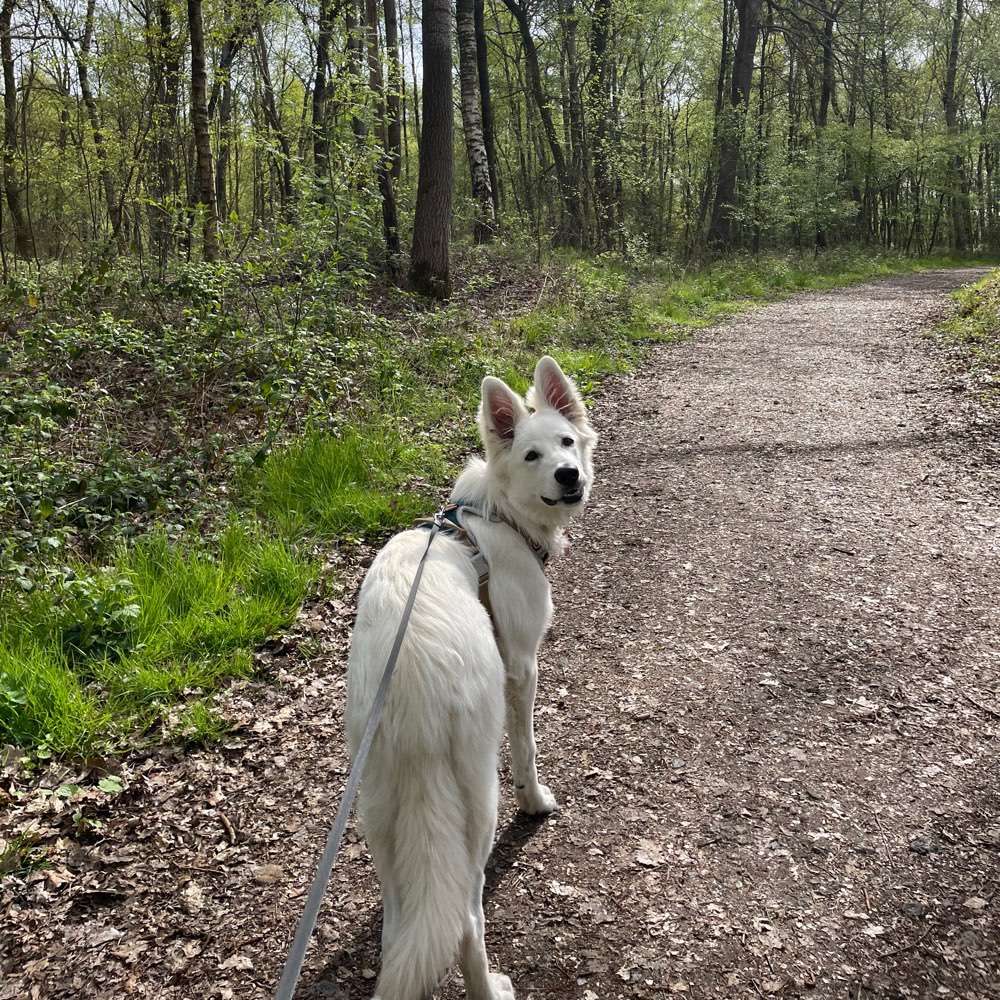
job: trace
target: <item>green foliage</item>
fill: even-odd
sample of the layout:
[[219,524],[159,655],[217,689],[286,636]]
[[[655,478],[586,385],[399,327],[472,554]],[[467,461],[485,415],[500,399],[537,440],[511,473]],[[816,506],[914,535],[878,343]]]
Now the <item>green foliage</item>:
[[995,270],[981,281],[956,293],[955,298],[958,304],[958,314],[943,324],[939,334],[953,347],[976,374],[983,395],[995,397],[1000,393],[1000,270]]
[[5,842],[0,852],[0,880],[9,875],[23,879],[33,871],[46,868],[51,866],[44,849],[40,846],[41,838],[38,834],[22,833],[16,835],[10,840]]
[[147,727],[156,719],[168,700],[192,689],[210,690],[226,677],[250,672],[249,647],[290,623],[313,578],[313,567],[283,544],[234,521],[216,539],[172,541],[159,531],[135,545],[119,548],[113,567],[95,570],[82,565],[59,584],[6,603],[9,615],[0,631],[0,741],[58,753],[114,747],[134,729]]
[[[20,614],[17,619],[18,635],[10,625],[0,632],[0,738],[4,742],[46,754],[85,753],[95,748],[101,737],[111,727],[112,713],[102,701],[100,690],[88,688],[87,682],[67,667],[66,657],[57,642],[46,636],[51,629]],[[28,634],[35,624],[42,625],[38,634]],[[11,613],[9,604],[4,610]]]
[[209,699],[202,698],[194,701],[184,707],[175,729],[188,746],[200,746],[215,742],[224,737],[229,731],[230,727],[224,718],[214,707]]
[[[444,465],[436,448],[406,446],[398,433],[374,423],[364,428],[346,427],[337,433],[313,431],[272,453],[247,484],[247,493],[262,516],[276,524],[284,538],[314,537],[329,538],[345,535],[375,536],[412,519],[433,504],[428,484],[443,479]],[[407,490],[408,482],[418,488]]]

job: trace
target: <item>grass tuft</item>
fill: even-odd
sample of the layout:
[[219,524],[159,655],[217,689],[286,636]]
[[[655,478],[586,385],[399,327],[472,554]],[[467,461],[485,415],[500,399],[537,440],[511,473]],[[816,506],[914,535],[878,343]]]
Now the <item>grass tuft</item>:
[[313,577],[313,567],[279,541],[264,536],[258,529],[234,523],[226,528],[214,546],[190,537],[175,542],[160,532],[118,552],[114,566],[97,571],[84,567],[51,589],[29,595],[0,634],[0,741],[57,754],[105,750],[156,721],[167,700],[193,690],[213,690],[224,678],[250,673],[250,648],[292,621]]
[[282,537],[297,539],[307,537],[332,538],[344,535],[373,537],[425,513],[431,501],[429,483],[442,479],[446,468],[436,449],[425,442],[419,447],[405,444],[400,434],[375,426],[364,430],[352,426],[337,434],[315,430],[275,451],[246,484],[246,493],[258,514],[277,527]]
[[942,325],[938,335],[957,350],[977,376],[984,396],[994,396],[1000,392],[1000,270],[994,270],[979,282],[956,293],[954,297],[958,305],[958,313]]

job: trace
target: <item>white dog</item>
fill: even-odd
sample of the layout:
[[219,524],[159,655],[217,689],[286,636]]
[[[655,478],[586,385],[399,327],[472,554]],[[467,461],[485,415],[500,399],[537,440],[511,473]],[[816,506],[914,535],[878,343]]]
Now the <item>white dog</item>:
[[[585,505],[592,482],[592,454],[596,439],[577,390],[552,358],[545,356],[537,364],[527,406],[503,381],[488,376],[483,382],[479,422],[487,460],[472,459],[451,492],[464,531],[442,532],[433,540],[384,711],[363,775],[359,802],[366,838],[380,879],[383,901],[382,969],[375,996],[381,1000],[425,1000],[457,955],[469,1000],[514,1000],[509,977],[488,972],[482,901],[484,873],[496,828],[498,800],[497,756],[502,735],[505,702],[517,803],[528,814],[547,814],[557,803],[536,773],[533,710],[537,676],[537,650],[553,612],[544,561],[562,550],[564,525]],[[375,560],[362,587],[349,663],[346,726],[353,755],[357,750],[428,533],[418,527],[394,537]],[[487,564],[489,612],[480,599],[476,547]]]

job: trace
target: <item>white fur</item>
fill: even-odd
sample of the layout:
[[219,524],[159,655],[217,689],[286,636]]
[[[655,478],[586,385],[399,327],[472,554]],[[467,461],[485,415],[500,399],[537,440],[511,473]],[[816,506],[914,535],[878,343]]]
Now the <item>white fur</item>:
[[[381,1000],[425,1000],[457,954],[470,1000],[514,1000],[509,978],[488,972],[482,901],[484,874],[496,827],[498,790],[497,758],[506,707],[516,798],[521,809],[539,815],[556,809],[554,796],[536,777],[533,719],[538,647],[552,615],[551,593],[540,563],[513,523],[552,554],[562,550],[564,526],[585,504],[592,481],[591,457],[596,438],[576,389],[550,357],[537,362],[529,409],[501,380],[485,378],[479,419],[487,460],[473,459],[455,484],[451,498],[482,510],[486,518],[471,517],[469,524],[489,565],[493,624],[478,597],[477,579],[467,548],[452,537],[440,534],[433,542],[380,725],[365,768],[359,801],[365,833],[380,880],[383,899],[382,968],[376,995]],[[413,529],[394,537],[375,560],[362,587],[349,663],[346,726],[352,754],[356,752],[427,536],[426,530]]]

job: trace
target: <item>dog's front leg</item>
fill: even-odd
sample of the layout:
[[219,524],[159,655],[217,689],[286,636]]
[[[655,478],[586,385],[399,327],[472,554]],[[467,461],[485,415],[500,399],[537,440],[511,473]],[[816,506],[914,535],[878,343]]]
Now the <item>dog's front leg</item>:
[[557,808],[556,799],[548,787],[539,783],[536,766],[536,746],[533,728],[533,711],[537,680],[537,662],[533,657],[530,662],[521,664],[521,669],[508,672],[506,682],[507,724],[516,799],[520,810],[533,815],[549,814]]

